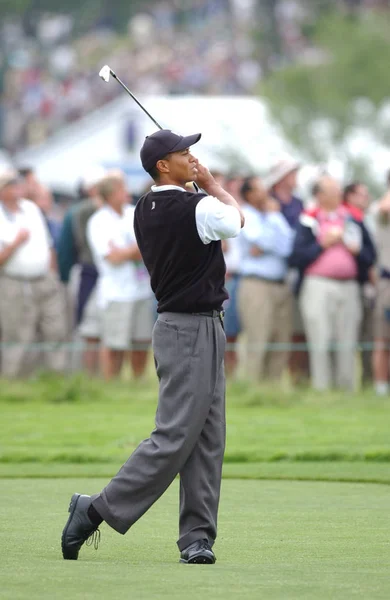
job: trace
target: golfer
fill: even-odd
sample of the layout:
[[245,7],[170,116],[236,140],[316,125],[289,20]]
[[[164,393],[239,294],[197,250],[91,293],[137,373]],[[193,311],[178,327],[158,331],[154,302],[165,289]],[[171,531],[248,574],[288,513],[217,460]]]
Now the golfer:
[[[217,533],[217,520],[225,439],[225,387],[224,364],[225,339],[222,305],[227,296],[224,286],[225,266],[220,240],[237,236],[244,223],[244,217],[238,204],[214,179],[192,154],[190,147],[200,140],[201,133],[184,137],[167,130],[160,130],[146,138],[140,153],[142,165],[155,182],[150,191],[140,199],[136,207],[134,222],[137,242],[151,278],[151,285],[157,299],[159,315],[153,330],[153,348],[159,385],[159,396],[155,428],[150,437],[141,443],[117,474],[100,494],[92,496],[73,494],[69,508],[70,515],[62,534],[63,558],[76,560],[83,542],[94,536],[102,520],[123,535],[153,504],[165,492],[176,476],[180,474],[180,510],[178,547],[181,562],[211,564],[216,560],[212,549]],[[187,190],[186,183],[194,180],[206,193]]]

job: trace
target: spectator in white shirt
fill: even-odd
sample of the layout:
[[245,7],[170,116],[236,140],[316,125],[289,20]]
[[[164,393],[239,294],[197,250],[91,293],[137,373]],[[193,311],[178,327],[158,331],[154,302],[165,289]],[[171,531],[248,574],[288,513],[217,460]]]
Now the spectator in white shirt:
[[131,364],[135,378],[142,376],[145,370],[154,321],[153,314],[152,293],[149,276],[142,262],[141,257],[135,238],[133,222],[134,216],[134,207],[128,204],[128,195],[123,175],[116,172],[107,175],[99,184],[98,190],[104,204],[89,220],[87,226],[87,237],[99,275],[96,292],[98,305],[101,311],[102,368],[104,377],[110,379],[120,374],[125,352],[130,350]]
[[27,374],[31,368],[31,345],[39,340],[45,343],[53,343],[53,348],[45,351],[45,365],[52,370],[61,371],[65,368],[65,352],[56,346],[65,341],[66,333],[65,306],[64,299],[57,276],[51,268],[54,262],[52,250],[52,243],[46,223],[39,208],[32,202],[21,198],[17,172],[12,170],[0,172],[0,328],[2,332],[2,340],[5,345],[2,354],[2,368],[4,376],[11,377]]

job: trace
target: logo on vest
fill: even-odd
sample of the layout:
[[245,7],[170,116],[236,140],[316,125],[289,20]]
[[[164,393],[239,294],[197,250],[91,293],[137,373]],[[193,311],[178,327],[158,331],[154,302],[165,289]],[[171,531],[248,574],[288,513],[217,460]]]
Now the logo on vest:
[[152,201],[152,203],[151,210],[155,209],[155,201]]

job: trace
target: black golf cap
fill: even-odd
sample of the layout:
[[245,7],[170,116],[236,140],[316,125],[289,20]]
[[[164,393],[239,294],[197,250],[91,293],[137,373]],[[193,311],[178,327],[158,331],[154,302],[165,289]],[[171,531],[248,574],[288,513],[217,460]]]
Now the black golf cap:
[[155,166],[158,161],[164,158],[167,154],[184,150],[189,147],[198,142],[201,137],[200,133],[187,136],[181,136],[172,132],[173,131],[164,129],[156,132],[146,138],[140,152],[140,156],[143,168],[148,172]]

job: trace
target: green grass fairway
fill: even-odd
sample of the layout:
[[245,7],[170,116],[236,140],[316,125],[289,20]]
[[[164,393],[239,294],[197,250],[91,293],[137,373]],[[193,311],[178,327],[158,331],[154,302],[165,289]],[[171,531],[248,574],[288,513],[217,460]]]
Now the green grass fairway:
[[73,491],[92,493],[100,490],[107,480],[100,479],[2,479],[0,503],[1,543],[0,548],[1,582],[0,598],[12,600],[70,599],[74,600],[99,599],[131,600],[234,599],[280,599],[347,600],[352,598],[389,600],[390,594],[390,511],[390,487],[384,485],[343,483],[224,480],[223,485],[218,542],[215,548],[218,561],[215,566],[189,566],[178,564],[178,554],[175,543],[177,532],[178,490],[177,481],[152,509],[123,537],[104,525],[99,551],[83,546],[79,561],[63,561],[60,552],[60,533],[67,517],[67,507]]
[[311,391],[251,386],[239,381],[228,386],[227,441],[216,566],[188,566],[179,564],[176,545],[178,513],[178,481],[125,537],[103,525],[100,550],[84,547],[79,561],[63,562],[60,550],[60,535],[66,520],[69,501],[73,492],[92,493],[100,490],[153,427],[157,393],[155,377],[146,383],[120,382],[109,384],[79,376],[65,378],[42,376],[28,382],[0,382],[0,599],[13,600],[112,600],[220,600],[305,600],[390,599],[390,403],[388,398],[377,399],[373,394],[316,394]]

